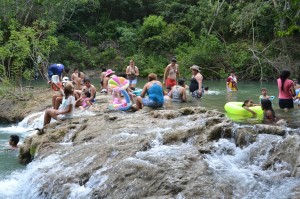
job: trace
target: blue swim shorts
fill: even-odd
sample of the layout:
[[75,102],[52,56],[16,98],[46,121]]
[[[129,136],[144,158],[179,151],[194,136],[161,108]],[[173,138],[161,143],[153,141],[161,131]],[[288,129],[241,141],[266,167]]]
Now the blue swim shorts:
[[132,80],[129,80],[129,84],[135,84],[136,86],[137,82],[137,78],[136,78]]
[[143,98],[142,101],[143,105],[146,106],[152,107],[155,108],[162,107],[163,105],[163,103],[156,102],[152,100],[147,97],[145,98]]

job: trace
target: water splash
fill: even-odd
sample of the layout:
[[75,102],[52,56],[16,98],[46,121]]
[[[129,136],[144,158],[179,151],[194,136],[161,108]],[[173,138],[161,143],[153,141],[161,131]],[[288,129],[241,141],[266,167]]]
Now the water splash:
[[290,173],[288,163],[284,162],[279,162],[270,170],[264,170],[262,166],[265,162],[274,143],[279,143],[283,138],[278,136],[270,135],[259,135],[256,142],[244,149],[237,148],[234,143],[233,143],[228,140],[222,139],[215,143],[216,150],[213,154],[204,156],[213,174],[217,185],[225,184],[233,187],[233,198],[277,198],[289,198],[292,189],[300,180],[288,177],[287,173]]

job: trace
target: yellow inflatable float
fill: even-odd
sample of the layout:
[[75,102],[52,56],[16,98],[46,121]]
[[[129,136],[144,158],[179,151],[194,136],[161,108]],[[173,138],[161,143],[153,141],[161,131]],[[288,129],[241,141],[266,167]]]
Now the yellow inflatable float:
[[[229,102],[225,104],[224,108],[228,113],[241,116],[252,117],[253,115],[252,113],[246,110],[242,107],[243,102]],[[262,111],[261,106],[253,106],[248,108],[250,109],[259,115],[263,115],[263,109]]]

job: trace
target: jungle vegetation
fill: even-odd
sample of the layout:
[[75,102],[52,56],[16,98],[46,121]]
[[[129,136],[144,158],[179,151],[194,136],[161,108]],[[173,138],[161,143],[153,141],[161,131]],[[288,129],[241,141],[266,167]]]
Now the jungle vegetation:
[[16,0],[1,0],[0,5],[0,79],[2,83],[10,83],[21,87],[23,79],[32,80],[35,75],[45,79],[47,68],[51,63],[61,63],[71,68],[77,67],[82,71],[90,69],[99,70],[99,75],[102,67],[110,68],[119,72],[124,72],[129,60],[133,58],[140,71],[142,77],[151,72],[163,75],[164,69],[172,57],[176,55],[180,68],[180,72],[185,77],[191,76],[189,68],[193,63],[201,67],[204,78],[209,79],[218,79],[225,78],[230,70],[234,70],[240,79],[255,80],[267,80],[277,78],[282,69],[290,69],[295,77],[299,78],[300,66],[300,0],[117,0],[28,0],[24,1]]

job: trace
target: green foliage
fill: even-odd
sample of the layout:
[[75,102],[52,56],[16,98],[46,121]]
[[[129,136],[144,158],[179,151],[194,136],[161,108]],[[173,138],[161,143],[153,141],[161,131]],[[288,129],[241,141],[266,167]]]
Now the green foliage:
[[275,77],[274,70],[281,70],[277,65],[282,65],[281,56],[287,57],[289,67],[298,73],[297,60],[300,56],[297,45],[299,41],[300,0],[278,1],[253,0],[249,1],[207,0],[167,0],[163,1],[157,0],[147,1],[135,0],[113,1],[101,0],[72,0],[66,1],[56,0],[16,1],[2,0],[0,4],[0,77],[11,81],[15,85],[20,84],[22,77],[30,78],[32,69],[38,70],[42,76],[47,73],[47,67],[50,63],[61,62],[68,66],[84,69],[93,69],[105,66],[120,71],[124,71],[124,65],[128,65],[129,57],[134,57],[142,76],[147,76],[149,72],[154,72],[161,76],[171,56],[176,55],[180,65],[181,75],[190,76],[189,67],[193,64],[201,65],[204,78],[223,78],[232,69],[239,71],[247,78],[268,77]]
[[135,29],[134,28],[120,27],[116,29],[118,30],[118,31],[121,36],[119,38],[119,42],[121,50],[124,52],[125,56],[128,55],[134,54],[137,48],[137,38],[138,36]]
[[140,29],[139,31],[142,39],[145,39],[157,36],[164,32],[165,28],[167,27],[167,23],[164,21],[163,17],[159,16],[151,15],[150,16],[145,18],[143,24]]
[[25,69],[25,71],[23,73],[23,77],[27,80],[34,80],[34,69]]
[[181,46],[181,47],[177,49],[177,56],[178,60],[183,60],[185,65],[181,67],[182,71],[182,75],[186,77],[190,76],[190,72],[189,67],[194,64],[199,65],[202,69],[202,73],[205,77],[212,78],[219,78],[220,62],[222,59],[223,52],[222,50],[224,47],[222,43],[215,36],[211,35],[209,36],[202,36],[198,39],[194,41],[193,45],[189,45],[185,44]]
[[[168,63],[168,61],[165,56],[153,54],[151,55],[146,55],[142,53],[139,53],[132,56],[133,57],[128,57],[128,59],[126,60],[134,59],[135,61],[136,66],[138,66],[140,72],[140,76],[147,77],[149,73],[154,73],[161,77],[163,76],[164,70]],[[128,64],[128,62],[125,63]]]
[[184,44],[184,43],[191,44],[192,40],[196,39],[194,33],[189,30],[188,27],[178,24],[169,24],[166,28],[164,32],[162,34],[163,45],[165,46],[164,49],[165,50],[169,52],[173,53],[174,47]]

